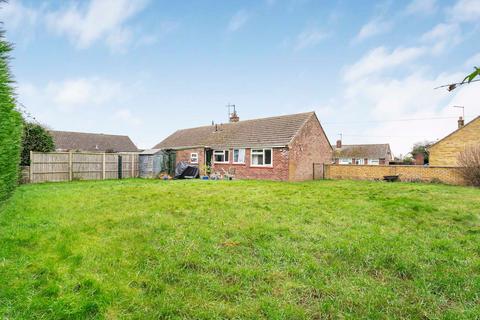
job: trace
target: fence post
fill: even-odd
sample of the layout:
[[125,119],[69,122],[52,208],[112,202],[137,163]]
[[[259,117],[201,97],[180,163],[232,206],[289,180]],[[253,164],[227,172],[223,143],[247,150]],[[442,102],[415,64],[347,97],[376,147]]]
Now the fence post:
[[33,183],[33,168],[32,170],[33,164],[32,166],[33,162],[33,151],[30,151],[30,161],[29,166],[30,164],[29,171],[30,183]]
[[312,180],[315,180],[315,163],[313,163],[312,166],[313,171],[312,176]]
[[102,180],[105,180],[105,172],[106,174],[105,168],[106,160],[106,156],[105,151],[102,155]]
[[117,165],[118,179],[122,179],[122,156],[120,155],[117,156],[118,160]]
[[69,151],[69,181],[72,181],[73,175],[72,158],[72,153],[73,152]]

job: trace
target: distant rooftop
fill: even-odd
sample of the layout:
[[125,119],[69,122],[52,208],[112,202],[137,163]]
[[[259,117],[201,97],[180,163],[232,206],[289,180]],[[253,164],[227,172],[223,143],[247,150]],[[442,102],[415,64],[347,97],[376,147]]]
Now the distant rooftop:
[[391,152],[389,144],[358,144],[356,145],[344,145],[340,148],[335,148],[335,158],[357,158],[380,159],[391,159]]
[[68,131],[61,131],[49,130],[54,140],[56,150],[70,150],[93,151],[103,152],[107,151],[120,152],[136,152],[138,149],[128,136],[122,135],[116,135],[96,133],[70,132]]

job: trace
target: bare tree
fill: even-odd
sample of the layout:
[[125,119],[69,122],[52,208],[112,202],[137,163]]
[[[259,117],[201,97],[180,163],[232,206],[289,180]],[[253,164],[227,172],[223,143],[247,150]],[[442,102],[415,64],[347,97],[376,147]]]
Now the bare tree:
[[480,187],[480,144],[466,147],[464,151],[461,152],[458,158],[458,163],[460,167],[459,171],[462,176],[469,186],[470,185]]

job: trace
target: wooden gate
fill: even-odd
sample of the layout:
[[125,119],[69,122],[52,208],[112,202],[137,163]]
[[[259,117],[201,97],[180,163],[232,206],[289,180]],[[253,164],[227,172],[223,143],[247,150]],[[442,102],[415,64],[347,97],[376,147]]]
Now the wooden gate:
[[312,167],[313,173],[313,180],[320,180],[325,178],[325,167],[324,163],[313,163],[313,169]]

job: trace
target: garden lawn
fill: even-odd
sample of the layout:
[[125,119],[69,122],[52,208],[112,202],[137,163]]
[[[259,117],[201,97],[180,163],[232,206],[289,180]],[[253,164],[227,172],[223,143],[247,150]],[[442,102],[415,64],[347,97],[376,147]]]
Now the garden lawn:
[[179,318],[201,319],[230,318],[244,319],[373,318],[472,319],[480,316],[480,193],[478,189],[440,185],[370,182],[324,181],[293,183],[254,181],[185,181],[123,180],[26,185],[18,188],[14,196],[0,211],[0,318],[14,319],[103,318],[111,319],[126,318],[148,319]]

